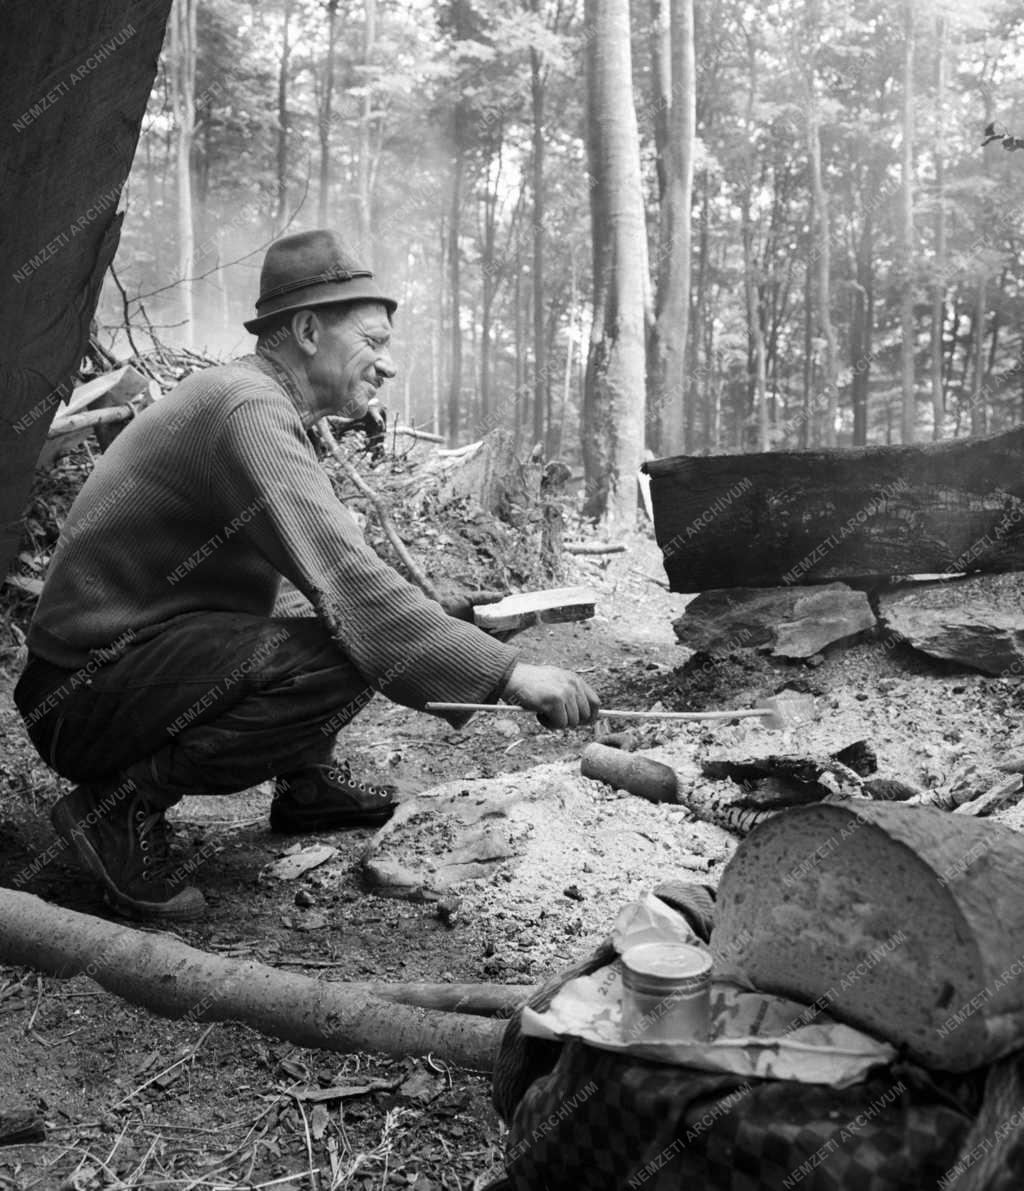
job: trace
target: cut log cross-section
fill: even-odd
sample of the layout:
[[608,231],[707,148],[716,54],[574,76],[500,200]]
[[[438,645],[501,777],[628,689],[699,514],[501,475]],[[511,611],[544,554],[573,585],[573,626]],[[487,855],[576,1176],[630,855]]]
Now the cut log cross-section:
[[917,447],[881,447],[705,457],[680,456],[643,464],[650,476],[656,535],[673,592],[696,592],[735,587],[769,587],[839,580],[858,581],[894,575],[1024,570],[1024,428],[989,438],[936,443]]
[[779,813],[752,831],[727,866],[720,884],[712,946],[718,978],[794,998],[902,1047],[926,1067],[959,1072],[986,1065],[1024,1045],[1024,901],[1018,888],[1024,865],[1024,839],[1009,829],[929,808],[865,803],[808,806]]

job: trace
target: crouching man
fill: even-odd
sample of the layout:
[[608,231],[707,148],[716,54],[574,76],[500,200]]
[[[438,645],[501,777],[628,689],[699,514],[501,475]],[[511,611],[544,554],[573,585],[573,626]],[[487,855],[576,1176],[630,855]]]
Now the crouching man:
[[[255,354],[196,373],[133,421],[99,461],[70,511],[29,631],[29,659],[14,696],[35,745],[49,766],[78,785],[52,809],[53,826],[117,912],[135,918],[186,919],[203,914],[204,896],[168,858],[165,811],[185,795],[232,793],[275,778],[270,827],[288,833],[384,823],[394,810],[394,790],[360,785],[332,761],[336,736],[376,691],[415,709],[430,701],[479,702],[503,698],[535,710],[549,726],[572,727],[596,718],[598,697],[578,675],[556,668],[523,664],[514,648],[457,619],[398,575],[371,550],[319,464],[306,432],[324,414],[360,419],[384,382],[396,375],[388,348],[395,305],[332,233],[322,230],[288,236],[268,248],[255,315],[245,326],[258,337]],[[285,617],[274,613],[283,579],[303,594],[315,615]]]

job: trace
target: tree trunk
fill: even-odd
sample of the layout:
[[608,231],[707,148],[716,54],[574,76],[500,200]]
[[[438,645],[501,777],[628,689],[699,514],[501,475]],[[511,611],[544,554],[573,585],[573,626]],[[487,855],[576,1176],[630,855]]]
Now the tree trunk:
[[171,100],[175,123],[175,173],[177,184],[178,275],[181,280],[183,321],[182,342],[191,347],[195,321],[194,295],[195,251],[192,172],[191,163],[195,115],[196,21],[196,0],[175,0],[170,24],[169,53]]
[[654,422],[660,434],[656,449],[662,455],[686,450],[686,348],[690,310],[691,249],[691,216],[695,127],[694,0],[668,0],[670,12],[671,82],[667,105],[667,139],[664,164],[666,185],[659,236],[658,285],[655,314],[652,401],[655,407]]
[[456,103],[454,115],[455,144],[452,171],[448,237],[448,260],[449,268],[451,357],[447,417],[447,433],[450,446],[454,446],[458,439],[462,378],[461,279],[459,234],[461,222],[463,162],[461,104]]
[[642,458],[645,402],[644,313],[646,254],[640,250],[646,237],[636,116],[633,104],[629,10],[628,0],[587,0],[585,11],[588,27],[594,32],[586,50],[587,148],[590,172],[596,183],[590,188],[594,258],[594,313],[588,358],[583,415],[583,452],[587,491],[584,513],[592,517],[606,515],[612,529],[634,529],[637,498],[637,471]]
[[[533,151],[532,156],[533,229],[533,355],[534,359],[533,444],[543,444],[545,440],[545,417],[548,391],[547,358],[544,324],[545,301],[544,284],[544,117],[545,82],[542,72],[540,54],[536,48],[530,47]],[[534,1],[534,12],[538,11],[538,0]]]
[[327,28],[327,47],[323,95],[320,107],[318,129],[320,149],[318,205],[318,223],[321,228],[329,225],[331,174],[331,137],[333,118],[333,97],[336,53],[338,0],[326,0]]
[[831,251],[828,201],[822,177],[820,130],[819,114],[815,90],[815,82],[812,75],[808,87],[807,129],[812,185],[819,232],[817,245],[818,315],[825,343],[823,375],[823,393],[827,397],[823,418],[823,438],[825,446],[834,446],[836,439],[836,419],[838,404],[838,366],[837,341],[831,314]]
[[[756,449],[763,452],[769,450],[768,417],[766,383],[765,343],[761,318],[760,292],[754,241],[755,233],[751,212],[753,184],[753,161],[748,158],[743,168],[748,170],[743,188],[742,203],[742,236],[744,260],[744,285],[748,326],[748,362],[753,365],[749,370],[757,430]],[[755,129],[754,114],[757,90],[757,45],[755,35],[752,31],[748,36],[748,87],[746,113],[746,130],[748,138],[752,141]]]
[[673,592],[698,592],[721,588],[778,586],[844,580],[863,584],[896,574],[937,574],[970,571],[999,572],[1024,570],[1024,517],[1019,516],[1024,496],[1024,428],[993,437],[927,444],[699,457],[686,456],[648,461],[656,535]]
[[288,151],[289,123],[287,102],[288,96],[288,74],[291,50],[290,39],[290,22],[294,0],[284,0],[282,39],[280,55],[278,62],[277,103],[276,179],[277,185],[276,224],[279,229],[284,224],[288,207]]
[[914,158],[914,103],[913,80],[915,38],[913,0],[905,0],[904,25],[902,134],[902,249],[903,267],[901,313],[902,357],[902,418],[901,423],[902,441],[906,444],[913,443],[915,435],[916,413],[914,364],[915,360],[914,284],[913,168]]
[[[870,205],[866,204],[856,254],[856,282],[850,346],[851,378],[851,393],[853,412],[853,446],[867,445],[870,379],[873,349],[874,281],[873,270],[874,212]],[[872,192],[877,178],[877,172],[869,169],[866,174],[868,180],[867,191]]]
[[362,100],[362,110],[359,125],[357,214],[360,246],[366,263],[371,268],[374,256],[372,238],[371,186],[372,153],[371,144],[371,126],[373,118],[373,92],[370,69],[376,41],[376,0],[364,0],[365,21],[363,62],[365,69],[363,75],[364,94]]
[[931,379],[933,414],[933,440],[941,440],[945,410],[942,356],[945,299],[946,237],[945,187],[943,138],[945,134],[946,68],[946,18],[940,14],[937,18],[936,43],[936,94],[933,133],[933,152],[935,163],[936,235],[931,337]]
[[976,291],[974,313],[971,332],[971,353],[973,365],[970,417],[971,435],[985,435],[988,430],[988,414],[987,401],[983,391],[984,379],[984,352],[985,320],[987,301],[987,280],[983,265],[979,270]]
[[259,962],[238,960],[207,953],[185,944],[170,934],[143,931],[49,905],[31,894],[0,889],[0,960],[7,964],[26,965],[60,977],[85,974],[112,993],[164,1017],[201,1021],[240,1021],[264,1033],[305,1046],[349,1053],[368,1050],[399,1056],[433,1053],[444,1060],[479,1070],[489,1070],[505,1024],[472,1015],[418,1007],[377,996],[371,986],[319,980],[274,969]]
[[[6,228],[0,239],[0,466],[0,578],[5,574],[20,540],[24,507],[39,452],[60,401],[67,396],[88,341],[90,323],[105,272],[116,251],[122,222],[116,207],[131,164],[152,84],[172,0],[108,0],[102,6],[86,0],[51,6],[22,2],[6,5],[0,55],[9,105],[14,114],[6,135],[0,193]],[[111,46],[109,60],[73,79],[69,75],[84,61],[83,47]],[[36,106],[53,93],[51,110],[42,111]],[[70,64],[65,75],[57,64]]]

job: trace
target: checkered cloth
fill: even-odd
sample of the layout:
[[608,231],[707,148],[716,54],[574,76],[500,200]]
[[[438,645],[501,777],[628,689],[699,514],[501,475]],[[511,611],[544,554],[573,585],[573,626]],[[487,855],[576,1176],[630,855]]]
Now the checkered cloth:
[[[1024,1182],[1024,1062],[1020,1056],[967,1076],[934,1075],[908,1063],[879,1070],[861,1083],[845,1089],[783,1081],[749,1079],[653,1063],[590,1047],[575,1039],[560,1043],[521,1036],[518,1015],[508,1025],[496,1066],[493,1089],[495,1106],[509,1125],[505,1176],[491,1191],[537,1191],[572,1187],[576,1191],[794,1191],[1016,1191]],[[671,891],[657,891],[703,934],[710,929],[710,900],[704,888],[674,884]],[[531,1007],[543,1012],[566,981],[601,968],[615,956],[609,942],[580,964],[546,984],[530,1000]]]

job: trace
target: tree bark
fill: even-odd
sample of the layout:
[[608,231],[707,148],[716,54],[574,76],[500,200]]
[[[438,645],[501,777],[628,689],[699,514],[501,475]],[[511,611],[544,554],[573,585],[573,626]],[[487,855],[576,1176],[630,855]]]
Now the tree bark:
[[[749,170],[743,187],[742,206],[742,237],[744,257],[744,284],[749,343],[748,360],[754,365],[749,370],[752,382],[753,402],[757,428],[756,447],[758,451],[767,451],[769,447],[765,349],[754,239],[755,233],[751,211],[753,184],[753,162],[749,157],[743,168]],[[748,54],[748,87],[746,111],[746,130],[748,138],[752,143],[755,131],[754,112],[757,90],[757,50],[756,35],[749,31],[747,44]]]
[[903,94],[902,117],[902,156],[901,161],[902,183],[902,249],[903,267],[901,313],[902,361],[902,401],[901,437],[904,444],[912,443],[915,437],[916,419],[914,360],[915,356],[914,277],[913,169],[914,161],[914,102],[913,79],[915,39],[913,0],[905,0],[904,13]]
[[823,439],[826,446],[834,446],[836,441],[836,418],[838,406],[838,357],[837,340],[831,314],[831,243],[828,198],[823,184],[821,159],[820,118],[815,89],[815,82],[812,74],[808,86],[807,132],[812,183],[819,233],[817,246],[818,316],[825,343],[823,377],[826,402],[823,418]]
[[[0,58],[11,111],[0,174],[0,203],[7,223],[0,241],[0,470],[0,576],[5,575],[22,533],[22,517],[37,457],[59,403],[68,393],[88,342],[89,327],[105,272],[116,251],[122,221],[116,207],[131,164],[154,75],[172,0],[110,0],[102,5],[80,0],[50,7],[19,0],[5,6]],[[72,80],[94,47],[111,44],[110,57]],[[55,98],[48,110],[31,113],[51,92]]]
[[371,125],[373,117],[373,92],[370,69],[376,41],[376,0],[364,0],[365,25],[363,62],[364,66],[362,109],[359,126],[357,213],[360,245],[367,264],[372,267],[374,256],[372,238],[371,184],[372,159],[371,138]]
[[[873,345],[874,291],[873,260],[874,236],[874,214],[871,206],[866,206],[857,246],[856,261],[856,282],[850,346],[851,376],[851,393],[853,412],[853,446],[867,445],[870,379]],[[870,169],[867,173],[869,191],[877,174]]]
[[776,586],[916,574],[1024,570],[1024,428],[988,438],[952,440],[918,446],[910,445],[664,459],[648,461],[656,533],[673,591],[703,591],[720,588]]
[[933,287],[931,340],[931,380],[933,415],[933,441],[941,440],[945,413],[942,352],[945,300],[946,237],[945,178],[943,139],[945,134],[946,70],[946,18],[941,14],[937,17],[936,38],[936,93],[933,132],[933,152],[935,163],[935,190],[936,206],[935,279]]
[[318,132],[320,148],[318,206],[318,222],[320,227],[326,227],[329,223],[331,176],[331,136],[333,120],[333,97],[336,53],[338,0],[326,0],[327,30],[327,46],[324,79],[324,89],[319,113]]
[[288,208],[288,152],[289,122],[287,102],[288,98],[288,75],[291,51],[290,36],[290,22],[294,0],[284,0],[282,38],[280,56],[278,62],[277,105],[276,175],[277,187],[276,222],[278,227],[283,226]]
[[454,446],[458,439],[462,381],[461,275],[461,264],[459,234],[461,224],[463,156],[461,137],[461,105],[457,104],[454,116],[455,139],[450,198],[448,248],[450,306],[450,368],[447,410],[447,429],[449,445]]
[[[544,136],[544,116],[545,84],[539,50],[531,46],[532,154],[533,233],[533,359],[534,364],[533,387],[533,444],[544,444],[548,383],[547,356],[544,322],[545,302],[544,277],[545,228]],[[539,11],[539,0],[534,0],[534,12]]]
[[177,270],[182,290],[182,307],[184,326],[181,336],[185,346],[191,346],[195,320],[194,294],[195,244],[193,207],[192,156],[195,122],[196,22],[196,0],[175,0],[169,30],[169,73],[172,108],[174,117],[175,169],[177,197]]
[[62,978],[85,974],[113,994],[165,1017],[202,1021],[241,1021],[264,1033],[305,1046],[349,1053],[369,1050],[397,1056],[429,1054],[475,1070],[489,1071],[505,1025],[476,1016],[414,1007],[371,994],[364,984],[352,990],[345,985],[280,971],[262,963],[224,958],[187,946],[172,935],[141,931],[50,905],[31,894],[0,889],[0,958],[5,964],[25,965]]
[[632,530],[635,524],[638,468],[642,458],[645,396],[644,306],[647,262],[643,248],[646,238],[636,116],[633,103],[629,11],[628,0],[587,0],[585,11],[588,27],[594,31],[586,50],[587,148],[591,177],[591,202],[594,261],[594,309],[583,410],[582,443],[587,492],[583,513],[591,517],[605,516],[614,529]]
[[655,409],[653,420],[659,434],[656,450],[663,455],[686,450],[686,349],[690,311],[690,295],[692,239],[691,220],[695,126],[694,0],[667,0],[670,16],[671,85],[667,99],[667,139],[665,149],[665,186],[659,235],[658,286],[656,297],[652,399]]

